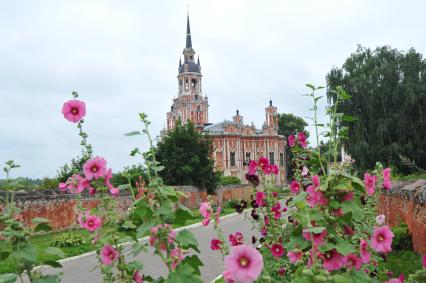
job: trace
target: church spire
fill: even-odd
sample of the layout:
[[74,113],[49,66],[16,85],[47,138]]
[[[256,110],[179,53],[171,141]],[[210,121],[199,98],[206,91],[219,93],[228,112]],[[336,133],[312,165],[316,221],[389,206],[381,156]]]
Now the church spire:
[[192,44],[190,28],[189,15],[188,13],[187,18],[187,23],[186,40],[186,48],[192,48]]

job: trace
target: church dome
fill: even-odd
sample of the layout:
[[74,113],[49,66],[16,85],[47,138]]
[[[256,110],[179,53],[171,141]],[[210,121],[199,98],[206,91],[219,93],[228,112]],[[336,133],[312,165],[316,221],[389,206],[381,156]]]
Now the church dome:
[[192,61],[189,61],[183,64],[179,67],[179,73],[187,72],[191,72],[200,73],[200,66],[196,64],[196,63]]

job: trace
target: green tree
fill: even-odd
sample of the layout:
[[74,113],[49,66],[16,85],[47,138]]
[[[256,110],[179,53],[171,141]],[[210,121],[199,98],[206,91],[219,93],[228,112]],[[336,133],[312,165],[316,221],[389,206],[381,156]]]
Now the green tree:
[[[308,125],[303,118],[297,116],[290,113],[280,113],[277,115],[278,121],[278,133],[286,137],[287,138],[291,135],[295,135],[299,132],[304,132],[308,138],[309,134],[305,129]],[[292,162],[293,158],[293,154],[291,150],[290,151],[287,145],[287,158],[286,162],[287,174],[288,179],[292,178],[293,170],[293,164]]]
[[[327,76],[328,90],[341,86],[352,96],[351,100],[340,104],[339,111],[354,117],[356,121],[348,121],[343,124],[349,128],[349,138],[345,145],[345,149],[355,158],[357,167],[362,170],[372,168],[377,160],[397,168],[401,173],[407,173],[413,169],[402,162],[401,157],[412,160],[419,167],[426,169],[426,63],[421,54],[412,49],[402,52],[387,46],[379,47],[373,50],[359,46],[356,52],[347,59],[341,68],[333,68]],[[334,99],[333,95],[329,90],[327,95],[329,99]]]
[[166,168],[159,172],[165,183],[169,185],[193,185],[207,189],[209,193],[213,193],[218,183],[218,177],[214,170],[214,161],[210,158],[212,147],[211,140],[206,136],[203,135],[195,129],[194,125],[189,122],[184,125],[178,125],[172,130],[158,143],[156,155],[157,159]]
[[284,135],[286,137],[293,134],[293,135],[299,132],[305,132],[305,134],[309,134],[308,133],[305,129],[308,125],[304,120],[303,118],[297,116],[290,113],[279,113],[278,116],[278,127],[279,127],[278,131],[280,135]]

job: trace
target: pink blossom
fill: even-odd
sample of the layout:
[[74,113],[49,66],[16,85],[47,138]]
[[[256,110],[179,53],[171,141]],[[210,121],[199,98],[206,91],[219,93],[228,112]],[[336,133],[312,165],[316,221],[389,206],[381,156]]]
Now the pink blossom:
[[58,187],[60,191],[65,192],[66,192],[67,188],[67,184],[62,182],[63,183],[59,183]]
[[382,215],[378,215],[376,218],[376,223],[379,225],[383,225],[385,221],[386,217],[385,215],[381,214]]
[[362,260],[354,254],[347,254],[343,259],[344,265],[349,269],[355,268],[356,270],[360,270],[362,264]]
[[387,226],[383,226],[374,229],[373,234],[371,238],[371,247],[374,249],[379,252],[386,253],[391,251],[392,250],[391,246],[394,235],[390,230],[388,226],[386,225]]
[[294,135],[290,135],[288,138],[288,143],[289,147],[291,147],[295,146],[295,139]]
[[330,272],[334,270],[338,270],[343,266],[344,262],[344,257],[335,250],[337,249],[333,249],[319,256],[322,258],[323,262],[323,266],[326,270]]
[[230,234],[229,236],[229,240],[232,246],[235,246],[243,244],[244,240],[243,234],[241,232],[237,232],[233,234]]
[[367,247],[368,249],[368,244],[366,240],[361,239],[360,244],[360,254],[362,263],[367,263],[370,261],[370,257],[371,255],[369,251],[368,253]]
[[302,258],[302,253],[301,251],[297,251],[293,252],[294,251],[291,251],[287,253],[288,259],[289,257],[290,262],[294,264],[295,263]]
[[303,236],[306,240],[311,241],[311,233],[313,236],[313,238],[315,246],[318,246],[323,244],[324,242],[324,240],[327,236],[327,230],[325,229],[320,233],[316,233],[304,231],[303,234]]
[[220,248],[221,243],[222,245],[222,241],[218,239],[215,239],[215,238],[211,240],[210,246],[212,250],[219,250]]
[[391,180],[391,168],[387,168],[383,170],[383,185],[382,183],[383,188],[387,190],[391,189],[392,185]]
[[320,186],[320,179],[318,175],[314,175],[313,177],[312,175],[312,179],[313,185],[316,189],[317,188]]
[[258,165],[256,161],[254,160],[250,160],[249,163],[248,170],[248,174],[251,175],[255,175],[257,171],[257,167]]
[[307,145],[307,140],[305,134],[303,132],[299,132],[298,135],[298,139],[300,144],[302,148],[305,148]]
[[260,275],[262,271],[263,267],[263,258],[259,251],[252,247],[247,245],[239,245],[231,248],[230,254],[225,257],[225,266],[226,270],[230,273],[232,280],[239,282],[252,282],[256,280]]
[[[318,176],[314,176],[313,178],[314,184],[309,186],[308,187],[306,191],[308,195],[306,199],[311,208],[315,207],[317,205],[326,205],[328,204],[328,200],[318,188],[319,188],[319,183]],[[315,180],[317,180],[318,184],[317,186]]]
[[225,270],[222,274],[223,277],[226,283],[233,283],[235,282],[233,278],[232,279],[232,274],[227,270]]
[[211,206],[209,202],[202,202],[200,205],[200,206],[199,210],[201,215],[205,218],[210,217],[211,212],[212,210]]
[[85,222],[84,220],[84,228],[89,231],[92,232],[93,232],[98,229],[102,226],[102,222],[101,218],[95,215],[88,215],[86,218]]
[[220,220],[221,206],[218,206],[216,210],[215,217],[215,221],[217,224],[221,221]]
[[[167,242],[169,244],[173,244],[175,239],[176,239],[176,233],[174,229],[168,224],[159,224],[155,226],[150,229],[151,234],[149,238],[149,242],[151,246],[155,246],[157,245],[159,240],[158,235],[160,230],[166,230],[167,233],[168,231]],[[166,250],[166,243],[163,241],[159,243],[159,248],[164,251]]]
[[297,193],[300,191],[300,187],[299,183],[295,180],[293,180],[290,184],[290,190],[291,192],[296,194]]
[[171,266],[173,270],[176,269],[177,266],[184,258],[182,250],[180,248],[176,247],[177,248],[172,249],[170,253],[170,254],[172,261],[172,266]]
[[382,282],[385,283],[402,283],[405,281],[401,281],[400,278],[392,278],[392,279]]
[[142,277],[139,272],[140,271],[135,271],[134,276],[133,274],[133,278],[134,282],[139,283],[143,283],[144,279],[144,278],[143,274]]
[[117,250],[112,246],[108,244],[104,246],[101,251],[101,257],[103,264],[108,265],[109,265],[118,258],[119,254]]
[[262,157],[259,158],[258,165],[263,171],[265,167],[269,167],[269,162],[268,158],[262,156]]
[[272,170],[272,165],[266,165],[262,167],[262,170],[265,175],[267,175],[271,174]]
[[279,268],[278,272],[280,276],[284,276],[284,275],[286,271],[285,267],[280,267],[280,270]]
[[308,168],[305,166],[302,168],[301,175],[303,176],[307,176],[309,172]]
[[78,174],[75,174],[68,178],[67,183],[66,181],[68,191],[73,194],[81,193],[84,189],[84,181],[83,183],[84,178]]
[[84,102],[79,100],[73,99],[75,100],[70,100],[64,103],[62,108],[62,112],[65,118],[69,121],[75,123],[80,121],[86,114],[86,107]]
[[256,195],[255,203],[256,201],[256,203],[259,207],[267,205],[266,204],[266,200],[265,202],[266,196],[267,195],[263,192],[256,192],[255,197]]
[[89,194],[90,196],[94,196],[96,193],[96,188],[92,187],[89,187]]
[[261,234],[262,236],[266,236],[267,234],[267,230],[265,226],[264,225],[261,229]]
[[[271,211],[274,212],[274,219],[277,220],[281,218],[281,205],[278,201],[273,207],[272,205]],[[265,223],[267,226],[266,222]]]
[[87,161],[83,166],[83,171],[87,179],[91,180],[94,179],[99,179],[100,177],[104,177],[106,172],[106,160],[102,157],[98,157],[98,156],[94,158]]
[[283,245],[279,243],[278,243],[271,245],[270,250],[272,255],[275,257],[279,258],[283,256],[285,252]]
[[342,208],[338,208],[338,209],[331,211],[331,214],[336,217],[342,217],[344,214],[344,212]]
[[345,235],[349,235],[349,236],[354,234],[355,233],[354,229],[350,226],[346,224],[345,223],[343,227],[344,229],[344,233]]
[[271,170],[271,171],[274,175],[278,175],[279,171],[279,169],[277,165],[274,164],[270,166]]
[[354,192],[350,192],[346,193],[343,197],[343,201],[352,201],[354,198]]
[[120,191],[119,190],[118,188],[112,186],[108,188],[110,193],[111,193],[111,195],[115,197],[116,196],[118,195]]
[[375,191],[376,182],[377,178],[377,176],[372,176],[368,173],[364,173],[364,182],[366,191],[369,196],[373,195]]

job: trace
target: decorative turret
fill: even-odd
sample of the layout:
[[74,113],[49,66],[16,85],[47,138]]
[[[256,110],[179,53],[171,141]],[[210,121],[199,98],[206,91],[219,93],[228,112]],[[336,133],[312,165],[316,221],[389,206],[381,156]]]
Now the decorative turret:
[[233,120],[235,123],[243,125],[243,115],[242,117],[239,113],[239,111],[237,108],[236,113],[236,114],[233,118]]
[[275,134],[278,132],[277,111],[277,107],[273,106],[272,101],[270,98],[269,105],[269,106],[265,108],[265,121],[262,128],[266,131],[270,132],[271,134]]

